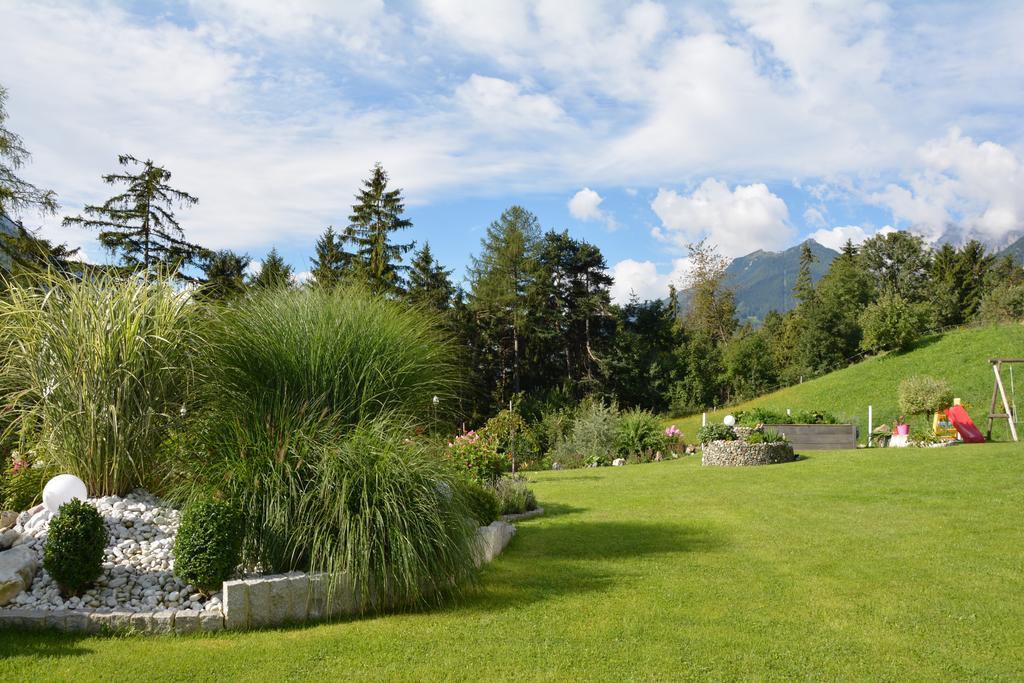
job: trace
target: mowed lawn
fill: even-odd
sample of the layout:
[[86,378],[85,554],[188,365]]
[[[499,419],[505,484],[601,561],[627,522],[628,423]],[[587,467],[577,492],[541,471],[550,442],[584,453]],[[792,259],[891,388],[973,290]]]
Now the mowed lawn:
[[373,617],[305,628],[189,637],[84,637],[8,631],[0,634],[0,680],[100,680],[471,679],[768,679],[801,678],[915,679],[1024,678],[1024,447],[1012,443],[933,450],[817,452],[795,463],[748,469],[708,469],[692,456],[675,462],[532,474],[547,516],[523,523],[507,551],[484,571],[479,590],[444,608],[420,613]]

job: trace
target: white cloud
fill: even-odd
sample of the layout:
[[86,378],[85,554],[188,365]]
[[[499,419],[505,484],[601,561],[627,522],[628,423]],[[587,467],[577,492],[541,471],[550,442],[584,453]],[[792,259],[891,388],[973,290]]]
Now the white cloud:
[[895,219],[907,223],[930,240],[938,239],[954,224],[962,229],[964,237],[977,237],[988,243],[1005,242],[1024,231],[1024,166],[1018,156],[1008,148],[990,141],[976,143],[955,127],[943,138],[929,141],[917,151],[923,168],[904,176],[906,186],[893,184],[870,196],[871,200],[890,209]]
[[490,129],[504,131],[534,128],[552,128],[563,122],[565,115],[560,106],[551,98],[545,95],[524,93],[520,85],[501,79],[474,74],[456,88],[455,95],[457,101],[472,117],[483,123]]
[[870,236],[861,226],[842,226],[829,229],[820,229],[808,235],[808,238],[813,240],[826,247],[838,251],[845,245],[847,241],[851,241],[856,245],[862,244]]
[[580,221],[597,221],[605,223],[609,230],[615,230],[618,226],[612,214],[601,209],[600,204],[605,200],[595,191],[585,187],[571,197],[567,205],[572,216]]
[[681,195],[672,190],[661,189],[650,205],[661,221],[663,227],[655,228],[654,233],[657,238],[675,243],[681,248],[704,237],[716,245],[721,253],[728,257],[740,256],[756,249],[776,250],[787,245],[796,233],[788,223],[788,210],[784,201],[768,189],[764,184],[740,185],[731,191],[727,184],[709,177],[691,195]]
[[610,291],[612,300],[619,304],[625,304],[634,292],[641,301],[666,298],[669,293],[669,284],[681,289],[687,272],[688,258],[680,258],[673,261],[671,271],[667,273],[659,272],[657,264],[649,260],[639,261],[632,259],[625,259],[613,265],[610,271],[614,281]]
[[803,215],[805,223],[810,226],[819,227],[826,227],[827,222],[821,210],[814,207],[806,209]]

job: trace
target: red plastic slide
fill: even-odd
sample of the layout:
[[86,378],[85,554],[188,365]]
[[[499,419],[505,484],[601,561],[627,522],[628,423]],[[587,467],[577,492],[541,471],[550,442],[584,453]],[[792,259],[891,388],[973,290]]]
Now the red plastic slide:
[[963,406],[959,405],[954,405],[944,411],[947,417],[956,429],[965,443],[985,443],[985,438],[972,421]]

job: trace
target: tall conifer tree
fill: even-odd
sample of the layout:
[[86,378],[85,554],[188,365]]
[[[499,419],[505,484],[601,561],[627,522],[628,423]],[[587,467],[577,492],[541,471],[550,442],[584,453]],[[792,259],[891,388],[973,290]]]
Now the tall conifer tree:
[[374,166],[369,178],[363,182],[363,189],[356,195],[357,203],[353,205],[348,234],[355,243],[358,258],[357,271],[373,291],[383,293],[399,292],[403,285],[401,272],[405,269],[400,263],[403,255],[413,248],[414,243],[392,243],[393,232],[410,228],[413,223],[403,217],[404,207],[400,189],[388,190],[388,175],[379,163]]
[[286,263],[275,248],[272,248],[263,261],[260,270],[251,283],[253,287],[265,289],[277,289],[291,287],[293,270],[291,266]]
[[450,277],[452,271],[443,267],[433,256],[429,244],[425,242],[423,246],[415,255],[410,266],[406,298],[410,303],[441,312],[446,311],[451,307],[455,292],[455,288],[452,283]]
[[57,209],[56,195],[53,191],[41,189],[21,179],[15,172],[29,160],[30,154],[24,146],[21,137],[6,127],[7,114],[5,106],[7,95],[7,90],[0,85],[0,212],[13,218],[18,216],[25,209],[34,208],[45,214],[55,213]]
[[324,287],[333,287],[338,285],[344,278],[352,265],[353,255],[344,250],[344,238],[334,232],[333,227],[329,226],[317,241],[315,248],[315,256],[311,259],[313,284]]
[[198,202],[198,198],[170,186],[171,173],[151,160],[142,161],[130,155],[119,155],[118,160],[123,167],[138,169],[133,172],[115,173],[102,176],[105,183],[112,185],[126,185],[125,190],[100,205],[87,205],[84,209],[85,216],[65,217],[63,225],[76,225],[99,230],[98,240],[103,247],[119,255],[123,266],[148,272],[161,268],[177,273],[184,264],[198,263],[205,252],[202,248],[185,240],[184,234],[172,210],[175,205],[191,206]]

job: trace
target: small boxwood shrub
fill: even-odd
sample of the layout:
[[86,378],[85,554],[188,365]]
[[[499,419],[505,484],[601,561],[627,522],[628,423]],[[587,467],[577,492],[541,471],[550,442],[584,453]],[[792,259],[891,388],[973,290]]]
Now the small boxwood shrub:
[[201,591],[208,593],[219,590],[223,582],[231,576],[240,562],[243,539],[244,520],[235,506],[228,502],[210,499],[200,499],[189,504],[184,510],[174,545],[174,568],[175,574]]
[[50,522],[44,550],[44,567],[65,595],[78,595],[101,575],[103,558],[108,536],[102,517],[95,507],[84,501],[74,499],[60,507],[57,514]]
[[466,480],[459,483],[459,491],[466,503],[475,522],[481,526],[485,526],[496,520],[501,513],[501,504],[498,495],[494,489],[489,486],[473,480]]
[[702,445],[712,441],[725,440],[736,440],[737,436],[733,428],[723,424],[709,424],[700,428],[697,433],[697,438]]
[[525,478],[517,475],[509,477],[503,477],[496,482],[494,489],[500,502],[500,513],[504,515],[524,513],[537,508],[537,504],[534,494],[527,485]]

